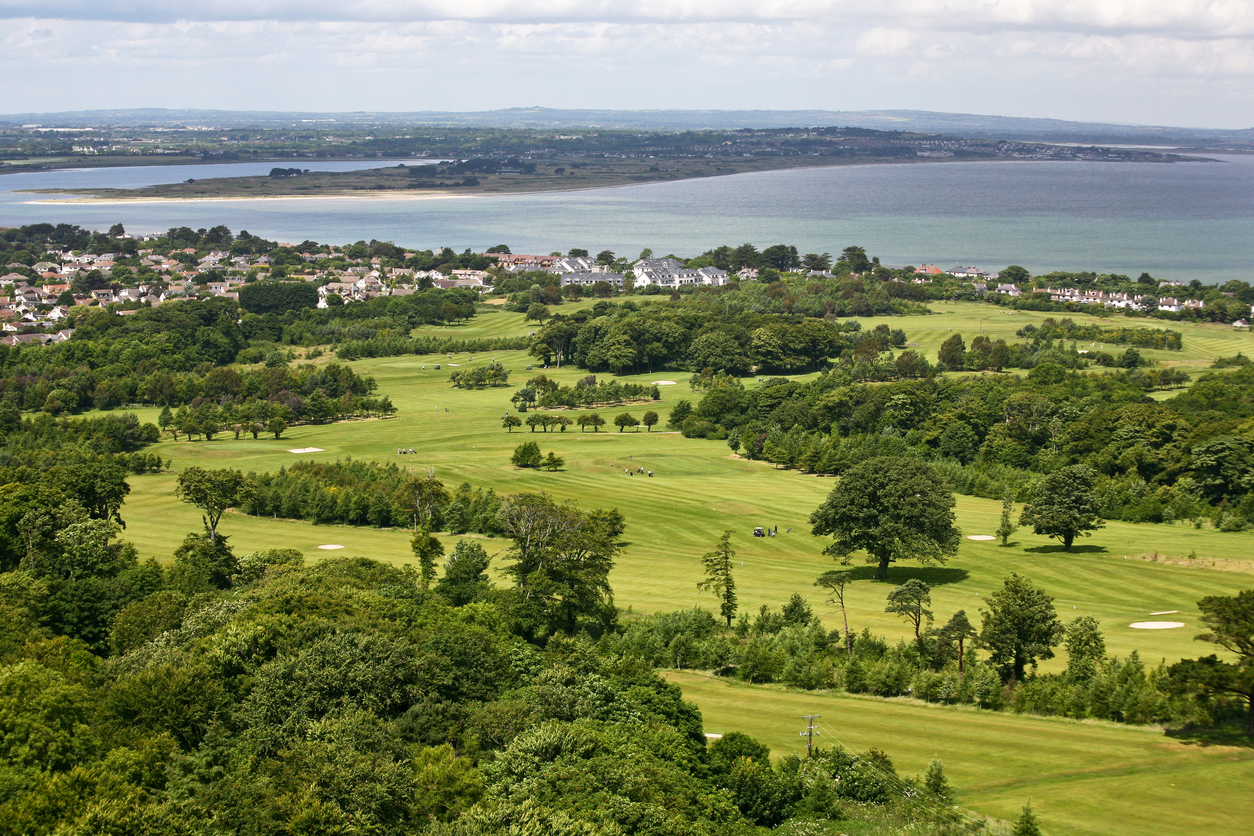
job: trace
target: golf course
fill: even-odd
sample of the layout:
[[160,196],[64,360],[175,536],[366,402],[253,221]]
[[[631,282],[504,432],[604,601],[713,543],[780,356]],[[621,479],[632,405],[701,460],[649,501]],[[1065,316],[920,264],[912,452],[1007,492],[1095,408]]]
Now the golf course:
[[[841,612],[813,582],[835,562],[822,551],[828,540],[810,534],[809,515],[839,483],[835,478],[808,475],[737,457],[723,441],[688,439],[665,428],[668,413],[680,399],[697,400],[682,369],[625,377],[621,381],[659,385],[660,401],[597,409],[608,424],[599,431],[503,429],[511,393],[542,369],[522,351],[376,358],[350,362],[353,371],[372,376],[397,409],[396,416],[290,427],[280,437],[220,434],[211,441],[164,438],[150,449],[172,462],[170,471],[130,477],[123,537],[136,544],[141,559],[168,561],[187,533],[201,529],[200,511],[175,497],[176,475],[189,466],[268,473],[300,461],[373,460],[434,473],[450,490],[463,482],[503,494],[540,491],[587,507],[616,507],[626,519],[625,545],[610,576],[616,604],[627,615],[694,607],[718,608],[715,597],[697,590],[703,554],[729,529],[741,612],[781,606],[794,592],[803,595],[829,630],[840,626]],[[1158,728],[1072,721],[731,682],[687,671],[669,675],[702,710],[709,732],[745,731],[770,745],[777,755],[798,748],[802,714],[818,714],[854,749],[880,748],[905,776],[921,772],[933,756],[943,760],[960,804],[988,815],[1011,819],[1030,797],[1049,834],[1238,833],[1248,828],[1254,749],[1171,738]],[[1136,650],[1150,666],[1215,652],[1199,641],[1198,599],[1254,587],[1254,535],[1183,524],[1139,524],[1111,521],[1065,553],[1058,542],[1021,528],[1006,546],[988,537],[998,528],[1001,502],[959,495],[955,512],[963,537],[958,555],[942,565],[893,564],[886,584],[860,561],[846,596],[850,628],[902,639],[912,636],[905,621],[884,611],[888,590],[912,577],[928,582],[938,624],[960,609],[977,621],[982,602],[1013,571],[1052,595],[1061,620],[1093,615],[1100,623],[1109,653],[1122,657]],[[330,555],[368,557],[400,565],[412,562],[410,531],[327,525],[228,512],[218,527],[237,554],[272,548],[298,549],[309,562]],[[951,333],[1013,341],[1015,330],[1050,316],[969,303],[942,303],[934,315],[891,319],[929,359]],[[1223,325],[1150,322],[1183,332],[1183,351],[1143,350],[1145,357],[1196,376],[1219,357],[1251,352],[1254,336]],[[415,335],[443,335],[453,339],[525,335],[535,327],[521,315],[486,304],[466,325],[416,328]],[[454,389],[448,375],[496,360],[512,372],[507,388]],[[565,459],[563,470],[548,472],[512,467],[510,453],[525,440]],[[625,411],[639,418],[650,408],[662,416],[658,426],[616,428],[612,419]],[[542,372],[563,385],[572,385],[587,372],[567,365]],[[1167,619],[1185,626],[1166,629],[1135,629],[1133,623]],[[509,542],[472,534],[492,554],[504,553]],[[1067,660],[1061,651],[1041,670],[1061,670]],[[753,537],[758,525],[779,531],[774,537]],[[142,409],[140,420],[155,421],[158,409]],[[436,533],[450,551],[458,537]],[[587,301],[559,307],[563,313],[592,303]]]

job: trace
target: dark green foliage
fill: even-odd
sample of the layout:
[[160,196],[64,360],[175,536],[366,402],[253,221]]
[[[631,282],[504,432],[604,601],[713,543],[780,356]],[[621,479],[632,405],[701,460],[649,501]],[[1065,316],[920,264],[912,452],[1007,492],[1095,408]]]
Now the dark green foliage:
[[1073,465],[1048,474],[1035,485],[1020,517],[1019,525],[1032,526],[1035,533],[1047,535],[1061,540],[1065,550],[1069,551],[1076,535],[1104,527],[1104,521],[1100,519],[1097,498],[1093,490],[1096,475],[1090,468]]
[[[249,474],[254,488],[251,496],[240,508],[251,515],[305,519],[321,524],[369,525],[375,527],[412,527],[414,508],[409,474],[398,465],[348,459],[334,462],[303,461],[269,474]],[[432,531],[447,530],[454,534],[471,532],[489,534],[501,532],[496,517],[499,501],[492,489],[473,489],[464,482],[452,494],[438,495],[430,510]]]
[[923,462],[911,459],[882,457],[872,459],[855,466],[845,473],[840,484],[810,517],[814,535],[832,535],[836,541],[824,550],[835,557],[847,560],[855,551],[866,551],[869,561],[878,565],[877,578],[886,578],[890,562],[902,559],[942,562],[957,551],[960,533],[954,524],[954,496]]
[[990,652],[989,660],[1001,673],[1004,680],[1022,681],[1028,666],[1035,667],[1037,661],[1054,657],[1053,649],[1062,638],[1064,630],[1053,606],[1053,597],[1032,586],[1029,580],[1013,573],[1005,579],[1002,587],[986,597],[987,608],[984,612],[979,644]]
[[541,452],[537,443],[528,441],[521,444],[516,447],[511,457],[511,462],[515,467],[524,468],[539,468],[541,464],[542,460]]
[[260,315],[271,314],[282,314],[315,307],[318,302],[317,288],[309,282],[261,281],[243,285],[239,291],[239,306],[248,313]]

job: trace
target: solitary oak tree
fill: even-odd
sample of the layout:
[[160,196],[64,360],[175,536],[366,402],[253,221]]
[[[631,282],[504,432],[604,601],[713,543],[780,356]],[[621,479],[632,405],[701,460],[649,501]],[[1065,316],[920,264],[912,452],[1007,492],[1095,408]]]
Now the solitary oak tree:
[[1097,473],[1082,464],[1063,468],[1047,475],[1034,486],[1031,497],[1025,505],[1019,521],[1020,525],[1031,526],[1036,534],[1042,534],[1062,540],[1065,551],[1069,551],[1077,534],[1085,534],[1089,531],[1101,528],[1105,525],[1099,514],[1097,498],[1093,488]]
[[890,563],[902,559],[943,562],[958,551],[961,535],[955,524],[953,495],[929,465],[917,459],[894,457],[875,457],[848,469],[825,501],[810,516],[813,535],[833,535],[834,541],[824,551],[847,564],[854,551],[866,551],[869,562],[877,564],[877,578],[886,579]]

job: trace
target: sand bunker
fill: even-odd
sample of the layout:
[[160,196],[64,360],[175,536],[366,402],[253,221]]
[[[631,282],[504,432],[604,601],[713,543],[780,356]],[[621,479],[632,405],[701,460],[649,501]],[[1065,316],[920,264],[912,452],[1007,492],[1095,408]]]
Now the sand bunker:
[[654,381],[652,385],[659,385],[657,386],[666,385],[677,385],[675,381],[665,380],[660,380],[658,381]]
[[1148,622],[1139,622],[1133,623],[1129,626],[1136,629],[1148,629],[1152,630],[1177,628],[1186,626],[1183,622],[1163,621],[1150,621]]
[[968,535],[967,539],[975,541],[989,541],[997,539],[992,535]]
[[343,545],[337,544],[324,544],[319,546],[316,548],[323,550],[337,550],[345,548]]
[[460,367],[460,364],[446,363],[444,364],[450,367]]
[[310,447],[306,447],[302,448],[289,449],[288,452],[295,454],[299,454],[319,452],[323,452],[324,448]]
[[1149,615],[1159,616],[1157,615],[1176,614],[1180,611],[1171,610],[1173,611],[1167,611],[1153,612]]

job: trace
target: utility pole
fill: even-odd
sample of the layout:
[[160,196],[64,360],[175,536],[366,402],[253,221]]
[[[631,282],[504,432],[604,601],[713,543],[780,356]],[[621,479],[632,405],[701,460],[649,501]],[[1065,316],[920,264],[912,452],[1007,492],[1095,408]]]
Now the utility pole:
[[807,738],[807,759],[812,758],[813,750],[813,737],[822,733],[814,727],[814,721],[821,718],[821,715],[803,715],[802,719],[806,719],[808,722],[807,729],[799,733],[801,737]]

